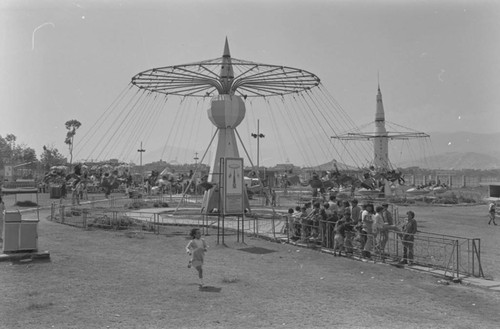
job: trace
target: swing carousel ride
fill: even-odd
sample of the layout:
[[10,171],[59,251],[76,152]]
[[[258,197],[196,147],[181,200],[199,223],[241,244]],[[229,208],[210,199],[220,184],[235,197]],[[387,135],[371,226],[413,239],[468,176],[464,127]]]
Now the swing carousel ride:
[[[200,182],[206,188],[203,204],[204,213],[212,211],[218,203],[218,193],[214,192],[219,182],[220,157],[240,157],[240,149],[244,151],[244,158],[257,173],[252,159],[257,157],[252,146],[252,133],[255,129],[253,122],[264,122],[266,133],[267,151],[260,152],[261,161],[269,165],[293,161],[302,163],[311,173],[312,179],[306,178],[306,183],[316,191],[327,188],[360,187],[358,175],[373,165],[373,156],[364,142],[347,145],[346,140],[329,138],[338,132],[358,129],[356,124],[322,84],[318,76],[306,70],[280,65],[263,64],[231,57],[227,37],[222,57],[186,64],[153,68],[139,73],[132,77],[131,81],[91,127],[85,129],[82,136],[75,146],[75,157],[88,160],[118,159],[124,162],[137,162],[137,146],[141,141],[147,146],[159,141],[164,146],[158,150],[154,158],[190,162],[192,155],[205,149],[201,158],[195,157],[197,166],[204,164],[210,167],[209,175]],[[199,113],[207,110],[208,120]],[[157,181],[150,182],[155,185],[163,178],[161,173]],[[378,169],[386,170],[391,168],[377,165]]]
[[[369,166],[369,171],[363,174],[364,181],[361,184],[362,188],[357,192],[360,194],[376,195],[382,193],[387,196],[391,195],[393,190],[399,185],[403,185],[405,182],[401,172],[393,168],[389,159],[389,141],[398,140],[402,140],[406,141],[410,139],[429,138],[428,134],[420,132],[389,122],[385,121],[385,113],[379,83],[376,99],[376,106],[375,121],[371,123],[363,125],[354,132],[349,132],[331,137],[340,140],[373,141],[373,165]],[[424,186],[426,187],[412,188],[405,191],[410,194],[424,194],[432,191],[437,192],[444,192],[444,186]],[[367,126],[375,126],[371,129],[366,129]],[[386,129],[387,124],[390,130]]]

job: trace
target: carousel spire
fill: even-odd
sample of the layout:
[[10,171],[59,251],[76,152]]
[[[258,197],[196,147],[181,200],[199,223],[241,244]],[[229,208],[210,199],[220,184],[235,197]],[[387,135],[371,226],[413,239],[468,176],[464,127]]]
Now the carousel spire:
[[378,84],[378,92],[376,98],[375,130],[374,147],[374,166],[377,168],[388,169],[389,165],[388,148],[388,141],[387,132],[385,126],[385,116],[383,104],[382,99],[382,95],[380,89],[380,84]]
[[231,61],[231,57],[229,49],[228,40],[226,36],[224,49],[222,58],[222,62],[220,74],[220,79],[222,86],[222,94],[231,94],[231,88],[232,82],[234,78],[233,66]]

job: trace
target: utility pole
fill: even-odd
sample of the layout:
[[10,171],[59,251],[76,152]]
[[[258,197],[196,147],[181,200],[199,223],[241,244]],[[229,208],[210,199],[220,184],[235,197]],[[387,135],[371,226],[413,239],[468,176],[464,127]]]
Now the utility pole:
[[136,150],[140,153],[140,162],[141,172],[142,184],[143,189],[144,187],[144,169],[142,163],[142,153],[146,151],[142,146],[142,142],[141,140],[140,149]]

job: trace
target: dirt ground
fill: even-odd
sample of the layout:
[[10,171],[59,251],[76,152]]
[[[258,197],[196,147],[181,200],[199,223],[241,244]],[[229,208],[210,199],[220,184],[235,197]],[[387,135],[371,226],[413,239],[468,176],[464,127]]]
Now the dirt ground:
[[[397,268],[391,265],[362,262],[283,244],[247,237],[244,244],[236,243],[235,236],[226,236],[227,246],[216,245],[215,229],[205,238],[210,246],[204,267],[206,288],[199,290],[195,270],[187,268],[188,257],[185,252],[189,227],[171,226],[167,235],[137,234],[130,235],[120,231],[84,230],[47,221],[48,211],[42,211],[39,227],[39,248],[50,252],[50,261],[0,262],[0,328],[280,328],[497,328],[500,321],[500,292],[459,284],[442,284],[441,279],[428,274]],[[500,235],[500,227],[488,226],[483,207],[410,207],[417,215],[421,230],[482,238],[486,273],[498,278],[498,252],[495,247]]]

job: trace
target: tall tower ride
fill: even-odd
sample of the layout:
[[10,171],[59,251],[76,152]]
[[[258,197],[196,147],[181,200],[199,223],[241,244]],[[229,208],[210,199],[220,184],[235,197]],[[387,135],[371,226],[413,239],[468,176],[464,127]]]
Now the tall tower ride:
[[380,90],[380,86],[378,86],[378,92],[376,98],[375,128],[374,145],[374,159],[373,163],[374,167],[378,170],[386,170],[390,167],[388,151],[388,134],[386,130],[385,123],[385,116],[383,104],[382,99],[382,95]]

